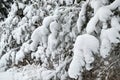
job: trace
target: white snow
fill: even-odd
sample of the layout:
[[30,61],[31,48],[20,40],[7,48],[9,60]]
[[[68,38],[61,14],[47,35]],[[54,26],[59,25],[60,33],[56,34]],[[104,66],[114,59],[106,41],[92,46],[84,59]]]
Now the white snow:
[[15,60],[15,64],[18,64],[19,61],[23,62],[23,60],[25,57],[25,55],[23,51],[21,50],[19,50],[16,54]]
[[53,33],[58,33],[61,29],[62,28],[60,23],[59,23],[55,21],[54,21],[50,23],[50,31]]
[[48,16],[44,18],[43,22],[43,26],[47,27],[48,28],[51,22],[53,22],[57,16]]
[[119,19],[118,17],[113,17],[111,20],[111,25],[112,27],[118,29],[116,30],[120,30],[120,26]]
[[32,23],[35,24],[35,22],[38,22],[40,18],[39,16],[33,16],[32,19]]
[[104,58],[106,58],[109,54],[111,48],[111,44],[109,40],[105,39],[102,39],[100,50],[100,55]]
[[14,73],[10,72],[0,72],[0,80],[15,80],[13,76],[14,76]]
[[102,40],[104,36],[106,38],[112,43],[116,43],[120,42],[119,40],[120,38],[120,34],[119,34],[117,29],[113,28],[109,28],[111,29],[103,30],[102,31],[101,36]]
[[93,36],[88,34],[85,34],[83,35],[78,36],[75,43],[73,52],[74,52],[73,60],[72,61],[69,68],[68,73],[71,78],[73,78],[77,79],[79,75],[81,75],[82,70],[83,72],[82,67],[85,66],[87,70],[89,70],[93,68],[89,65],[94,61],[94,57],[92,52],[97,53],[98,53],[99,46],[99,42],[98,39]]
[[93,32],[96,28],[96,25],[98,21],[98,18],[94,17],[92,17],[90,21],[88,23],[86,28],[86,32],[89,34]]
[[[79,17],[77,21],[77,27],[79,34],[81,31],[81,29],[84,24],[86,20],[86,10],[88,3],[87,2],[83,4],[81,10],[79,14]],[[85,26],[84,25],[84,27],[85,27]]]
[[117,8],[118,7],[120,7],[120,0],[115,0],[114,2],[107,6],[112,10],[113,10]]
[[21,39],[22,35],[22,31],[21,27],[18,28],[16,28],[16,29],[12,31],[13,38],[16,40],[17,44],[20,44],[21,42],[22,37]]
[[99,9],[98,10],[95,15],[95,16],[91,18],[87,25],[86,30],[86,32],[90,34],[91,33],[94,31],[95,31],[97,22],[100,21],[104,23],[102,24],[106,23],[107,20],[110,20],[113,14],[111,10],[106,6],[104,6]]
[[16,16],[12,21],[12,24],[15,25],[19,22],[19,17]]
[[17,5],[18,4],[14,3],[11,8],[12,13],[16,12],[18,9]]
[[26,4],[20,3],[18,3],[19,9],[24,9],[25,5]]
[[34,51],[35,51],[39,43],[43,44],[44,47],[48,46],[47,45],[48,36],[49,32],[47,28],[43,26],[41,26],[36,29],[34,31],[31,36],[31,40],[33,41],[30,46],[31,50]]
[[[4,23],[0,22],[0,28],[1,26],[4,30],[2,36],[1,34],[0,47],[0,71],[5,71],[6,69],[10,69],[5,72],[0,72],[0,80],[49,80],[53,78],[57,80],[58,77],[61,80],[67,80],[68,77],[77,79],[79,76],[79,80],[82,80],[82,72],[85,70],[89,71],[94,67],[90,65],[95,61],[94,54],[100,53],[100,57],[101,55],[103,59],[110,55],[109,53],[112,47],[112,43],[119,43],[120,41],[120,20],[119,16],[114,15],[115,9],[116,9],[120,10],[120,0],[116,0],[112,3],[109,5],[110,0],[87,0],[85,1],[77,0],[32,0],[27,4],[19,3],[19,1],[16,3],[12,4],[11,10],[10,11],[7,17],[3,22]],[[29,63],[25,66],[20,65],[17,63],[24,61],[24,58],[28,55],[30,55],[33,62],[31,66]],[[18,15],[16,15],[17,10],[19,9],[23,9],[23,13],[24,17],[22,17]],[[86,13],[90,19],[88,23],[87,24],[86,22]],[[67,72],[66,67],[70,64],[68,71]],[[81,31],[82,27],[83,27],[87,30]],[[78,5],[77,1],[81,1]],[[90,8],[94,9],[89,11],[88,9],[92,9]],[[16,66],[20,68],[16,68],[13,66]],[[96,31],[96,34],[94,34],[94,31]],[[85,24],[86,25],[88,26],[82,26]],[[22,2],[26,1],[28,0],[22,0],[24,1]],[[77,35],[80,33],[82,35]],[[73,56],[70,55],[73,53]],[[79,13],[79,17],[78,19],[78,15]],[[108,65],[108,63],[105,64]],[[88,10],[87,12],[85,11]]]
[[[18,68],[14,67],[4,72],[0,72],[0,80],[32,80],[30,79],[37,80],[41,80],[42,78],[41,73],[44,69],[44,71],[47,69],[43,68],[39,67],[41,66],[32,65],[28,65],[21,68]],[[47,76],[42,76],[45,77]]]
[[109,7],[105,6],[102,7],[98,10],[96,14],[99,20],[103,22],[105,22],[110,19],[111,19],[111,18],[113,14]]
[[52,35],[51,33],[48,38],[48,48],[50,51],[51,52],[55,50],[57,45],[58,41],[56,38],[56,36]]
[[111,24],[112,28],[106,29],[102,29],[100,37],[102,44],[101,42],[100,53],[103,58],[106,58],[108,56],[111,49],[111,43],[119,43],[120,42],[119,38],[120,40],[120,33],[119,35],[120,26],[119,22],[117,18],[118,17],[113,17],[111,20]]
[[92,8],[94,9],[94,14],[96,14],[97,10],[101,7],[103,6],[102,0],[91,0],[91,4],[90,2]]
[[42,46],[39,46],[37,51],[36,52],[31,54],[31,56],[33,59],[34,57],[37,62],[38,60],[39,62],[40,58],[43,63],[45,60],[45,56],[44,52],[45,54],[44,49]]

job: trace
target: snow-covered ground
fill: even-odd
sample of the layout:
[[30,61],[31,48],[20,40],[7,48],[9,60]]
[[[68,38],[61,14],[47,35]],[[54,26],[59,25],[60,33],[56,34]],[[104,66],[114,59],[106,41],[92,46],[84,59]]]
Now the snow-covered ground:
[[0,72],[0,80],[40,80],[40,70],[43,70],[38,66],[32,65],[29,65],[25,66],[21,68],[17,68],[15,67],[8,70],[4,72]]
[[12,72],[0,72],[0,80],[15,80],[14,77],[14,73]]

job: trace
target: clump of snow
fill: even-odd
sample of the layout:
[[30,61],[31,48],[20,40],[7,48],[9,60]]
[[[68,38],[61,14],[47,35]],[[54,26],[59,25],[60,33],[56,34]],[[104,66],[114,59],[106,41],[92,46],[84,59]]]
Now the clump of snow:
[[27,42],[23,43],[23,44],[20,49],[16,54],[15,60],[15,64],[19,64],[17,63],[21,61],[22,63],[23,61],[23,60],[28,53],[30,53],[30,49],[29,48],[30,44]]
[[120,0],[115,0],[114,2],[107,6],[112,10],[116,10],[115,9],[120,6]]
[[110,41],[106,39],[102,39],[100,50],[100,55],[104,58],[106,58],[109,54],[109,50],[110,52],[111,46]]
[[88,23],[86,28],[86,32],[90,34],[91,33],[96,29],[96,25],[98,21],[98,18],[96,17],[95,17],[91,18],[91,19]]
[[89,70],[93,68],[89,65],[94,62],[94,57],[92,52],[97,53],[98,53],[99,46],[99,42],[98,39],[93,36],[88,34],[85,34],[83,35],[78,36],[74,45],[74,51],[73,49],[74,54],[73,59],[71,63],[69,68],[68,73],[71,78],[73,78],[77,79],[80,74],[81,76],[81,72],[83,71],[82,67],[85,66],[87,70]]
[[120,28],[119,17],[114,17],[116,16],[112,17],[111,21],[111,25],[112,27],[118,29],[116,30],[120,30]]
[[48,38],[48,44],[47,51],[47,55],[52,54],[53,59],[55,56],[56,51],[59,43],[60,42],[59,37],[59,33],[61,30],[61,25],[57,22],[55,21],[51,23],[50,26],[50,31],[51,33]]
[[46,27],[42,26],[39,27],[33,31],[32,35],[31,36],[31,40],[33,41],[30,46],[31,50],[34,51],[35,51],[39,43],[39,42],[45,46],[43,47],[47,47],[47,43],[49,31]]
[[99,8],[103,6],[102,0],[92,0],[90,4],[91,4],[91,6],[94,10],[94,15],[96,13]]
[[48,28],[51,22],[53,22],[57,16],[55,15],[53,16],[49,16],[45,17],[42,24],[44,24],[42,25]]
[[110,20],[113,14],[111,10],[106,6],[104,6],[100,8],[97,12],[94,17],[92,17],[90,21],[88,23],[86,28],[86,32],[90,34],[91,33],[94,31],[95,31],[97,22],[100,21],[104,23],[106,23],[106,21]]
[[12,32],[12,34],[14,39],[16,40],[17,44],[20,44],[21,43],[22,31],[21,27],[17,28]]
[[120,29],[120,25],[117,17],[113,17],[111,20],[111,24],[112,28],[106,29],[102,29],[100,37],[101,39],[101,44],[100,53],[103,58],[106,58],[108,56],[111,49],[111,43],[119,43],[120,41],[120,34],[119,33]]
[[101,36],[102,40],[103,38],[107,38],[110,42],[111,43],[118,43],[119,42],[120,36],[119,37],[120,34],[119,34],[117,29],[113,28],[109,28],[111,29],[103,30],[102,31]]
[[107,0],[91,0],[90,4],[91,6],[94,10],[94,14],[96,14],[96,13],[99,9],[101,7],[109,3],[109,1]]
[[101,7],[97,12],[96,15],[100,21],[105,22],[110,19],[111,19],[111,18],[113,14],[109,7],[105,6]]
[[57,35],[50,34],[48,38],[48,49],[49,47],[51,52],[52,51],[56,49],[56,45],[58,42],[58,38],[56,38]]
[[54,21],[50,23],[50,31],[53,33],[58,33],[61,29],[61,24],[56,21]]
[[23,61],[23,60],[25,57],[25,55],[23,51],[21,50],[19,50],[16,54],[15,60],[15,64],[19,64],[17,63],[21,61],[22,63]]
[[[56,23],[55,20],[57,19],[57,15],[52,15],[54,16],[49,16],[45,17],[43,21],[43,25],[42,26],[37,28],[38,29],[35,29],[31,36],[31,40],[33,41],[31,45],[31,50],[34,51],[36,50],[37,46],[39,43],[40,41],[40,44],[44,46],[46,49],[47,46],[48,36],[50,32],[49,33],[49,29],[51,29],[52,32],[55,27],[55,31],[54,29],[55,33],[57,29],[58,32],[60,28],[60,24]],[[52,21],[53,23],[51,23]],[[37,16],[37,18],[38,18],[38,17]],[[53,22],[53,21],[54,21],[55,22]],[[50,27],[51,28],[49,28],[49,27]],[[52,27],[53,27],[53,28],[52,29]]]
[[37,61],[41,60],[43,63],[45,60],[45,53],[44,55],[45,52],[43,47],[41,46],[39,46],[37,51],[36,52],[31,54],[32,59],[36,58],[35,59],[35,61]]

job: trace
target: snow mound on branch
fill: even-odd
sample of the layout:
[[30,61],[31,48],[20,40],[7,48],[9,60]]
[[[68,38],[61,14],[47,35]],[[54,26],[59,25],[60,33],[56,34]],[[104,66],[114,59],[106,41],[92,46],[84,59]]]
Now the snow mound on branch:
[[12,32],[12,34],[14,39],[16,40],[17,44],[20,44],[21,42],[22,31],[20,27],[16,29]]
[[20,49],[16,54],[15,62],[16,61],[15,63],[18,64],[19,61],[23,62],[23,60],[28,53],[30,53],[30,51],[29,46],[30,46],[28,42],[27,42],[23,43],[23,44]]
[[44,18],[43,22],[43,26],[48,27],[49,27],[50,23],[54,21],[57,17],[58,16],[54,15],[52,16],[48,16]]
[[111,29],[103,30],[102,31],[101,36],[102,40],[103,38],[107,38],[110,42],[111,43],[116,43],[120,42],[119,40],[120,38],[120,34],[119,34],[117,29],[113,28],[109,28]]
[[[50,34],[48,38],[48,44],[47,51],[47,55],[51,54],[52,53],[56,50],[59,42],[59,38],[56,38],[57,35],[51,34]],[[56,34],[57,34],[57,33],[56,32]]]
[[100,50],[100,55],[104,58],[106,58],[109,54],[109,50],[110,52],[111,46],[110,41],[106,39],[102,39]]
[[[32,35],[31,36],[31,40],[33,41],[30,46],[32,47],[30,47],[32,51],[35,51],[36,50],[39,43],[44,46],[45,49],[47,47],[48,37],[48,36],[50,32],[49,31],[49,26],[51,30],[51,31],[55,31],[56,33],[56,30],[59,31],[61,26],[60,27],[60,23],[59,25],[55,20],[59,17],[56,15],[52,15],[54,16],[49,16],[45,17],[43,21],[43,25],[40,27],[39,27],[33,31]],[[35,22],[37,20],[36,18]]]
[[59,22],[58,24],[56,21],[54,21],[50,23],[50,31],[52,32],[56,32],[56,33],[60,31],[61,30],[61,26]]
[[103,4],[101,0],[92,0],[90,4],[91,4],[91,6],[94,10],[94,15],[100,7],[104,5]]
[[113,17],[111,20],[111,24],[112,28],[106,29],[102,29],[100,37],[101,41],[100,53],[103,58],[106,58],[108,56],[111,49],[111,43],[119,43],[120,41],[120,34],[119,33],[120,29],[120,25],[118,20],[117,17]]
[[35,61],[39,61],[41,58],[42,63],[45,59],[45,53],[44,55],[45,52],[43,47],[39,46],[37,51],[36,52],[31,54],[32,59],[36,58],[35,59]]
[[47,45],[47,43],[49,31],[46,27],[42,26],[40,27],[39,27],[33,31],[32,35],[31,36],[31,40],[33,41],[30,46],[31,50],[34,51],[35,51],[39,43],[39,42],[44,45],[45,48]]
[[93,36],[88,34],[85,34],[83,35],[78,36],[75,43],[73,52],[74,52],[73,60],[72,61],[69,68],[68,73],[71,78],[73,78],[77,79],[79,75],[81,75],[82,70],[83,72],[82,67],[85,66],[87,70],[89,70],[93,68],[89,65],[92,63],[93,63],[94,59],[93,53],[98,53],[99,46],[99,42],[98,39]]
[[111,4],[107,6],[112,10],[116,10],[115,9],[120,6],[120,0],[116,0]]
[[120,25],[119,20],[120,22],[119,17],[113,17],[111,20],[111,25],[112,27],[118,29],[116,30],[120,30]]
[[98,21],[98,18],[96,17],[92,17],[88,24],[87,23],[86,32],[90,34],[91,33],[96,29],[96,25]]
[[109,1],[107,0],[91,0],[90,4],[91,6],[94,10],[94,14],[96,14],[96,13],[99,9],[101,7],[109,3]]
[[103,22],[105,22],[110,19],[111,19],[111,18],[113,14],[111,10],[106,6],[101,7],[99,10],[98,10],[96,14],[99,20]]
[[90,21],[88,23],[86,28],[86,32],[90,34],[91,33],[94,31],[95,31],[96,27],[96,25],[98,22],[99,21],[104,22],[102,23],[106,23],[106,21],[110,20],[113,14],[111,10],[106,6],[104,6],[100,8],[97,12],[94,17],[92,17]]
[[25,57],[25,55],[23,51],[21,50],[20,50],[16,53],[15,64],[18,64],[19,61],[23,62],[23,60]]
[[48,44],[47,51],[47,55],[52,54],[50,53],[55,54],[55,52],[57,49],[57,47],[60,41],[59,38],[59,32],[60,32],[62,27],[61,27],[60,23],[59,23],[56,21],[52,22],[50,25],[50,29],[51,33],[48,38]]

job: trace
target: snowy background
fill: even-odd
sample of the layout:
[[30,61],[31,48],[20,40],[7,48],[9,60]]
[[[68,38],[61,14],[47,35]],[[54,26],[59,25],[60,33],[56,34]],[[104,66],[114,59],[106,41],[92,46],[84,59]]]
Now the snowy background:
[[1,0],[0,3],[0,80],[58,80],[120,80],[120,53],[119,55],[120,47],[120,0]]

